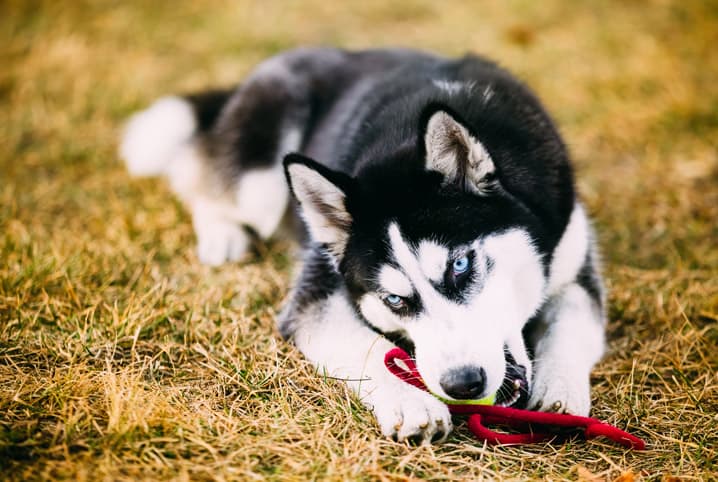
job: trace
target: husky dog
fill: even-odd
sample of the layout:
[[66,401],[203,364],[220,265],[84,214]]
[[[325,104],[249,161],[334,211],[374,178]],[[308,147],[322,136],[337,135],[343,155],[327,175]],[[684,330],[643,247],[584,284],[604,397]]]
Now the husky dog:
[[344,379],[376,416],[383,435],[414,442],[442,441],[453,427],[447,407],[436,398],[395,378],[383,365],[384,353],[398,344],[411,352],[428,388],[448,399],[479,399],[497,392],[497,404],[587,415],[590,408],[589,373],[604,349],[604,297],[591,228],[575,192],[573,176],[566,149],[551,119],[528,89],[497,65],[473,55],[450,59],[409,50],[389,49],[352,52],[327,48],[289,50],[260,64],[237,89],[163,98],[128,121],[120,152],[133,175],[164,175],[191,212],[201,262],[213,265],[241,259],[251,246],[252,237],[269,238],[278,230],[286,211],[298,211],[308,236],[301,273],[278,320],[279,331],[325,374]]

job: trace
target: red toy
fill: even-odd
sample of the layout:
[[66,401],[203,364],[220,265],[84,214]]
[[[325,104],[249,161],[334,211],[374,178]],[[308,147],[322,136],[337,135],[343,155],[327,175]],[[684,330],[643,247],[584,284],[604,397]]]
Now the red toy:
[[[526,444],[540,442],[558,437],[582,433],[586,439],[602,436],[632,449],[641,450],[645,449],[644,441],[615,427],[593,418],[570,415],[532,411],[492,405],[465,403],[446,403],[452,414],[469,414],[468,427],[477,438],[490,444]],[[395,348],[386,353],[385,364],[392,373],[402,380],[422,390],[429,391],[422,380],[414,362],[402,348]],[[524,431],[523,433],[511,434],[496,432],[488,428],[483,424],[509,426]],[[403,363],[407,369],[398,365],[397,360]],[[540,432],[533,432],[534,427]],[[553,429],[553,433],[545,432]],[[554,432],[559,429],[559,433]]]

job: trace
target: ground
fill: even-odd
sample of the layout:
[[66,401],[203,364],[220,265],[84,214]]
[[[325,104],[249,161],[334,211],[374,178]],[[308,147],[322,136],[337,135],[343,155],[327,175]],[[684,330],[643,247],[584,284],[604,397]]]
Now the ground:
[[[427,0],[340,2],[314,1],[46,1],[0,0],[0,440],[0,479],[394,480],[417,479],[658,479],[676,476],[703,480],[718,478],[718,88],[718,3],[713,0],[662,0],[438,2]],[[412,447],[383,439],[372,416],[339,382],[323,378],[277,333],[273,323],[293,273],[292,245],[284,241],[268,243],[250,262],[213,269],[198,264],[188,215],[161,181],[129,179],[116,153],[118,133],[124,118],[162,94],[235,84],[263,57],[305,43],[352,47],[404,45],[453,54],[471,51],[491,56],[533,86],[555,117],[575,158],[580,191],[598,227],[610,293],[608,352],[593,373],[593,414],[647,439],[648,450],[638,453],[599,441],[526,447],[486,447],[472,439],[463,422],[443,445]]]

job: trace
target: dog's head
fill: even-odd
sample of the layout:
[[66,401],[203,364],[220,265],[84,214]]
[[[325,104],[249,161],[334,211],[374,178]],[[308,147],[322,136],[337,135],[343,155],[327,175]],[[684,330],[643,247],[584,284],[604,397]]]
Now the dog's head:
[[528,394],[531,372],[530,361],[522,338],[522,329],[542,303],[545,285],[544,266],[534,240],[540,224],[532,213],[502,186],[501,175],[488,150],[456,115],[440,108],[424,115],[416,145],[398,147],[386,158],[366,163],[354,177],[327,168],[305,157],[290,154],[285,160],[286,173],[312,240],[322,245],[345,280],[347,291],[361,317],[375,330],[413,345],[417,365],[428,387],[434,392],[453,399],[479,399],[498,391],[498,403],[513,404]]

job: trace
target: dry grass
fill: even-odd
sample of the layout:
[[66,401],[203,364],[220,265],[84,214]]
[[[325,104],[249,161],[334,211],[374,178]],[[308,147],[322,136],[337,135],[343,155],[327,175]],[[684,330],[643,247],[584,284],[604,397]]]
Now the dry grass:
[[[718,5],[714,0],[442,2],[428,0],[339,2],[320,1],[81,2],[0,1],[0,348],[0,479],[382,479],[589,479],[686,477],[701,480],[718,478],[718,153],[718,55]],[[640,454],[598,442],[523,448],[488,448],[474,442],[461,425],[446,445],[412,448],[381,439],[372,417],[341,384],[320,378],[294,349],[278,339],[272,319],[287,289],[291,262],[286,243],[271,244],[265,256],[243,265],[212,270],[197,264],[188,216],[159,182],[129,180],[115,154],[117,128],[128,113],[164,93],[234,83],[259,60],[286,47],[308,43],[350,46],[409,45],[453,54],[471,50],[490,55],[522,76],[540,93],[558,120],[576,158],[580,188],[600,227],[611,293],[609,353],[594,372],[594,414],[646,438],[650,449]]]

